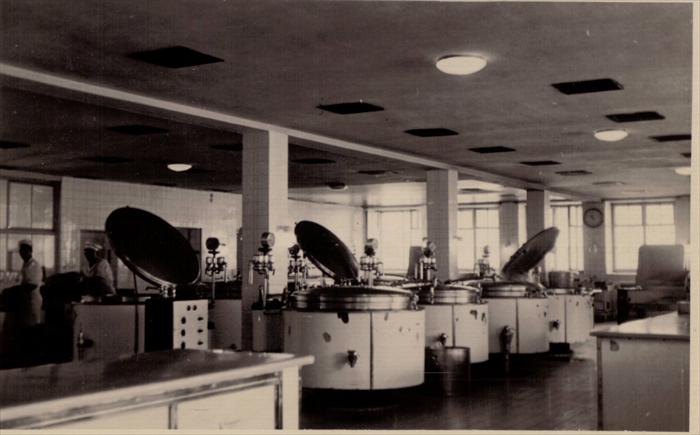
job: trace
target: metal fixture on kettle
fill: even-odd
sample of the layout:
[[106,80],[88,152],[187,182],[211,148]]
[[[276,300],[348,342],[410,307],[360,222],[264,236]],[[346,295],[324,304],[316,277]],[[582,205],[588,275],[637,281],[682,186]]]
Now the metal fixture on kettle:
[[266,309],[267,298],[269,291],[269,283],[270,275],[273,275],[275,271],[272,250],[275,243],[275,237],[273,233],[269,232],[263,232],[260,241],[261,245],[258,249],[258,253],[254,255],[249,264],[249,284],[253,284],[253,272],[263,276],[263,282],[259,287],[259,301],[263,309]]

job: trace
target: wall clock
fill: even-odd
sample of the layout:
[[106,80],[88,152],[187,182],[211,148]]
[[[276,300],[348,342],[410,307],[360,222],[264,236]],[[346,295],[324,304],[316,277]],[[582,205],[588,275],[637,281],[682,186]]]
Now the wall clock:
[[596,208],[590,208],[584,211],[583,217],[583,221],[586,226],[593,228],[599,227],[603,222],[603,214],[601,210]]

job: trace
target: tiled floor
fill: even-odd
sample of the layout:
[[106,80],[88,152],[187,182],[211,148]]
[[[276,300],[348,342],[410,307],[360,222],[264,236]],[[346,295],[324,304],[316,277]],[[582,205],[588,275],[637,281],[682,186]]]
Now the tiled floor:
[[456,397],[442,397],[428,394],[422,387],[395,391],[390,394],[353,394],[333,392],[304,391],[302,404],[301,427],[308,429],[405,429],[578,430],[595,430],[597,425],[595,341],[592,337],[588,342],[573,347],[574,353],[572,359],[558,359],[545,355],[514,357],[509,375],[504,374],[502,361],[494,357],[487,363],[473,364],[469,394]]

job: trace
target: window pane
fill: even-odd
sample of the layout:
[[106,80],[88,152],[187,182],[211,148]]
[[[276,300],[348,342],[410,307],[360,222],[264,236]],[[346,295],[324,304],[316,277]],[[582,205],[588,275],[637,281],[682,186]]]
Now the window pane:
[[623,225],[642,225],[642,205],[613,205],[614,217],[614,222],[616,226]]
[[644,243],[643,239],[644,235],[642,226],[630,226],[628,227],[616,227],[614,231],[614,240],[615,244],[614,255],[614,259],[615,269],[620,270],[627,270],[636,269],[638,253],[639,247]]
[[44,185],[32,185],[32,203],[31,208],[32,228],[45,229],[53,229],[53,187]]
[[627,247],[625,248],[615,248],[614,253],[615,271],[634,271],[637,269],[638,255],[638,248],[634,249]]
[[527,233],[527,229],[526,208],[526,204],[522,203],[519,203],[518,208],[518,241],[520,247],[528,240]]
[[476,209],[476,227],[481,228],[493,228],[498,227],[498,209]]
[[561,232],[566,232],[569,226],[568,207],[552,207],[553,215],[553,225],[560,229]]
[[675,244],[675,225],[657,225],[655,226],[646,226],[646,244],[651,245],[670,245]]
[[[0,179],[0,228],[7,228],[7,204],[8,200],[7,195],[7,190],[8,182],[4,179]],[[3,268],[0,266],[0,270]]]
[[497,268],[500,266],[499,243],[499,229],[478,229],[476,232],[476,242],[475,240],[476,254],[477,258],[481,258],[483,254],[483,250],[485,246],[488,246],[490,251],[489,262],[492,267]]
[[471,271],[475,265],[474,248],[475,250],[473,230],[469,229],[470,230],[460,230],[458,233],[461,238],[461,241],[459,241],[458,268],[462,270],[467,270]]
[[31,228],[31,184],[17,183],[12,182],[10,185],[9,220],[9,227],[14,228]]
[[674,204],[654,204],[652,205],[647,205],[646,210],[646,225],[674,225]]
[[458,228],[462,229],[471,228],[473,227],[473,210],[458,210]]

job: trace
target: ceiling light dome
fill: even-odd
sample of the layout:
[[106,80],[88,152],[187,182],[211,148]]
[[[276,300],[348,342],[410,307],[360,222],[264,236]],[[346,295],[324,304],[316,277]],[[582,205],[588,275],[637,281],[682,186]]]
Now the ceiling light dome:
[[675,172],[680,175],[689,176],[691,175],[691,167],[689,166],[685,166],[683,167],[677,167],[675,168]]
[[441,71],[447,74],[454,75],[467,75],[475,73],[486,67],[487,61],[482,57],[474,55],[448,55],[440,58],[436,63],[436,67]]
[[600,130],[595,132],[594,135],[595,138],[602,141],[611,142],[619,141],[627,137],[630,134],[626,131],[621,129],[614,129],[610,130]]
[[192,164],[182,163],[172,163],[167,165],[167,168],[175,172],[183,172],[188,170],[192,168]]

